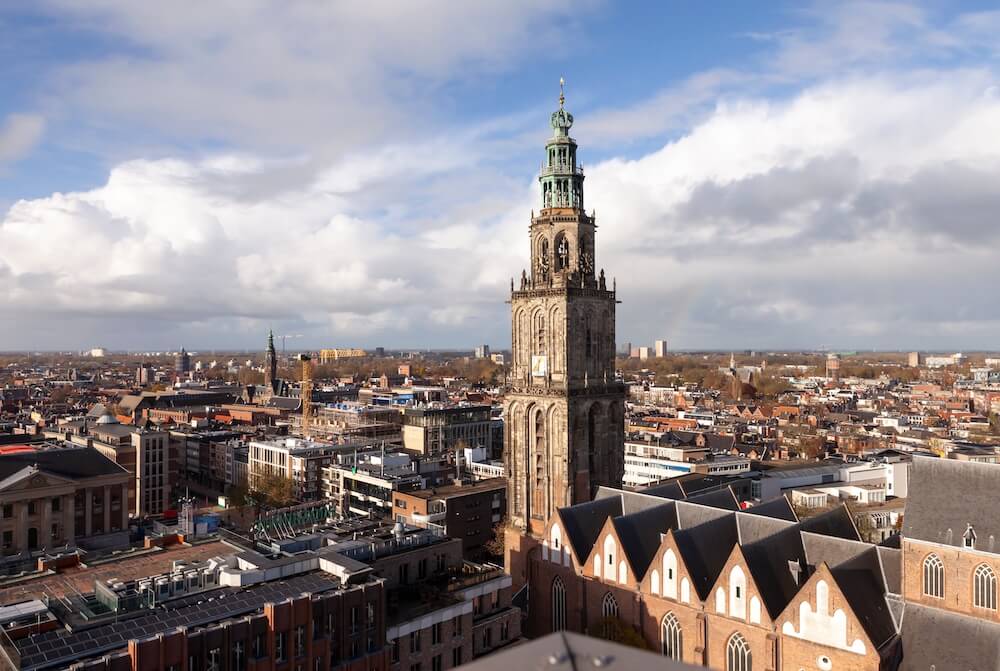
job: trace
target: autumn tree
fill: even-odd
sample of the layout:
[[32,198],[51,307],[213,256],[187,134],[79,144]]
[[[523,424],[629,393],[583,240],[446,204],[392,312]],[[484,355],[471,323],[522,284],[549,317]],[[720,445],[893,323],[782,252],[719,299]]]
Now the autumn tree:
[[286,507],[296,502],[294,483],[291,479],[277,473],[268,473],[255,476],[251,493],[253,497],[265,505],[274,508]]

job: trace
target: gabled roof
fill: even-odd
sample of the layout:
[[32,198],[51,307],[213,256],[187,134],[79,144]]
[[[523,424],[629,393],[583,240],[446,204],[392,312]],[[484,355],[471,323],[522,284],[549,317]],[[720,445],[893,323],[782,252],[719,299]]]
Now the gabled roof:
[[886,599],[882,573],[876,549],[872,547],[850,560],[830,570],[842,592],[874,645],[879,649],[896,636],[896,628]]
[[742,544],[751,544],[765,539],[791,528],[797,528],[796,523],[781,519],[772,518],[764,516],[740,513],[735,516],[737,525],[739,540]]
[[860,536],[847,508],[844,504],[831,510],[801,521],[800,526],[803,531],[810,531],[828,536],[833,536],[853,540],[861,540]]
[[740,510],[739,504],[730,487],[726,487],[721,489],[697,493],[687,498],[689,502],[732,511],[736,511]]
[[644,494],[667,499],[680,500],[685,498],[685,494],[679,483],[676,479],[672,479],[666,482],[648,487],[642,490]]
[[709,593],[738,539],[734,514],[729,514],[674,533],[678,548],[691,575],[692,582],[701,600],[708,598]]
[[749,569],[761,595],[762,600],[771,618],[777,617],[797,593],[799,586],[789,568],[791,561],[803,567],[805,563],[805,554],[799,530],[793,525],[760,541],[744,545],[742,549]]
[[591,501],[559,509],[557,513],[562,521],[563,528],[578,560],[582,562],[590,555],[593,546],[598,537],[603,526],[608,517],[620,516],[622,512],[620,497],[612,497],[608,496]]
[[770,500],[748,508],[743,511],[751,515],[757,515],[794,522],[799,522],[798,518],[792,506],[785,495],[781,495]]
[[833,536],[828,536],[812,532],[802,531],[802,538],[807,564],[812,567],[816,567],[823,563],[833,567],[838,566],[853,559],[873,547],[869,544],[859,541],[852,541]]
[[657,506],[626,516],[615,518],[612,521],[637,580],[641,580],[661,543],[661,535],[672,529],[677,529],[676,502],[665,502]]
[[[977,538],[976,549],[1000,554],[1000,520],[996,508],[997,493],[1000,489],[1000,465],[925,457],[914,457],[909,476],[909,494],[904,521],[903,536],[910,539],[961,546],[968,525],[972,524]],[[994,543],[989,543],[992,536]]]

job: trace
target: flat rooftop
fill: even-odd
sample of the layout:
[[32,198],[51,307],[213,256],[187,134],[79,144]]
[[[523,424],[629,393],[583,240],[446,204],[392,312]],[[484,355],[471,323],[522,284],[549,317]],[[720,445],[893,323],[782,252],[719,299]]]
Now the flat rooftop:
[[116,578],[122,581],[134,580],[171,571],[173,561],[199,562],[221,555],[233,554],[237,549],[221,540],[194,546],[177,546],[158,552],[128,557],[91,567],[65,569],[61,573],[47,576],[12,586],[0,588],[0,605],[8,605],[28,600],[67,596],[93,591],[94,580],[104,582],[111,578]]
[[279,602],[306,592],[316,594],[340,588],[340,580],[318,571],[245,588],[226,588],[195,594],[164,606],[144,612],[138,616],[70,633],[58,629],[16,641],[16,646],[21,658],[21,670],[26,671],[36,669],[65,668],[72,661],[95,656],[124,647],[130,639],[141,639],[174,630],[178,627],[196,627],[210,624],[234,617],[258,612],[267,602]]
[[491,478],[468,484],[443,486],[404,493],[410,496],[424,499],[445,498],[475,494],[501,489],[505,489],[507,485],[506,478]]

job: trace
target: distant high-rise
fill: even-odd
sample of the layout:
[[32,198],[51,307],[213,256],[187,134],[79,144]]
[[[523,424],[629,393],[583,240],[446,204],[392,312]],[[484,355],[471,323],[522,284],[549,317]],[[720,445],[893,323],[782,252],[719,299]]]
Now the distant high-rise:
[[189,373],[191,369],[191,365],[190,356],[182,346],[181,350],[175,357],[175,377],[179,379]]
[[153,367],[148,364],[142,364],[137,368],[136,377],[136,384],[139,386],[145,386],[151,384],[154,379],[154,374]]
[[264,375],[264,385],[274,391],[276,386],[277,376],[277,359],[273,335],[273,331],[269,331],[265,358]]
[[920,352],[915,351],[913,352],[909,352],[907,356],[908,366],[911,367],[919,367],[922,362],[922,358]]
[[484,344],[476,347],[475,350],[475,358],[490,358],[490,350],[489,346]]
[[667,340],[655,340],[654,345],[655,357],[662,357],[666,356],[667,352]]
[[831,352],[827,355],[826,366],[827,377],[835,381],[839,381],[840,371],[840,356],[836,353]]

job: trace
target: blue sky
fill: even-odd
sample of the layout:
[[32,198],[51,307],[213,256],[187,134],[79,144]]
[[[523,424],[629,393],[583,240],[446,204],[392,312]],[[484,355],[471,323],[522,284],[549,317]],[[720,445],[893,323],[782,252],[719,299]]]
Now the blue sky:
[[138,348],[255,346],[268,326],[304,335],[304,345],[508,346],[504,291],[527,257],[525,223],[536,201],[534,178],[561,76],[567,79],[567,96],[588,174],[588,202],[599,212],[599,253],[622,290],[619,342],[665,338],[683,348],[996,348],[1000,306],[984,277],[997,261],[984,251],[995,238],[993,181],[1000,155],[995,38],[1000,16],[988,3],[558,3],[396,4],[225,2],[157,7],[143,3],[49,1],[0,7],[0,315],[19,325],[0,334],[0,348]]

